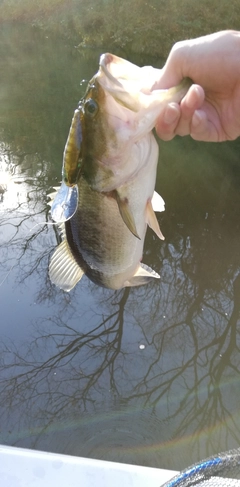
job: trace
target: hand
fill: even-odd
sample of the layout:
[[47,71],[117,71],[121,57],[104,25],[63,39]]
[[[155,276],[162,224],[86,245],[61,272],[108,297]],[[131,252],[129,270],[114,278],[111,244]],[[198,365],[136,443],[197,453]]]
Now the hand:
[[240,32],[232,31],[224,31],[195,39],[179,42],[174,45],[157,82],[152,89],[164,89],[176,85],[186,76],[191,78],[194,83],[179,105],[175,103],[170,103],[156,123],[156,133],[164,140],[170,140],[176,135],[186,135],[190,134],[193,139],[197,140],[217,142],[236,139],[240,134]]

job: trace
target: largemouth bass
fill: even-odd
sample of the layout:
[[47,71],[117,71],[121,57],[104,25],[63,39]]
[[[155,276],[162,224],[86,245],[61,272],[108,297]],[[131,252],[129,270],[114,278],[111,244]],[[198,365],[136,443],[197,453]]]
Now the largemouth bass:
[[89,83],[86,93],[74,113],[64,153],[62,174],[63,178],[62,185],[52,205],[52,218],[60,224],[63,232],[63,240],[52,256],[49,271],[52,282],[66,291],[70,291],[81,278],[84,273],[95,283],[112,289],[145,284],[151,279],[160,277],[156,272],[141,263],[147,224],[151,227],[160,239],[164,239],[154,211],[164,211],[164,203],[161,197],[154,192],[158,157],[158,145],[152,132],[155,122],[165,105],[171,101],[179,102],[186,93],[191,83],[190,80],[185,80],[177,87],[166,90],[152,90],[160,71],[149,66],[141,68],[112,54],[103,54],[100,59],[99,70]]

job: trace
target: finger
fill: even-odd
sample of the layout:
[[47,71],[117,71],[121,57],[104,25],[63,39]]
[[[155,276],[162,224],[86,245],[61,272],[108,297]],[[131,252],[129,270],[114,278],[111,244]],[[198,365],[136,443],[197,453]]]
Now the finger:
[[156,80],[152,88],[152,90],[163,89],[167,89],[177,85],[182,81],[182,77],[177,73],[176,73],[168,68],[168,64],[169,63],[165,64],[161,70],[159,70],[159,76]]
[[170,52],[165,64],[162,69],[158,80],[156,84],[156,89],[165,89],[170,87],[175,86],[181,82],[184,77],[189,77],[194,79],[191,72],[195,70],[191,66],[195,64],[191,62],[191,55],[189,63],[189,54],[193,41],[186,40],[175,43]]
[[186,117],[190,116],[192,117],[194,112],[201,107],[204,101],[205,95],[203,88],[199,85],[195,84],[192,84],[184,98],[183,98],[181,102],[181,106],[182,116]]
[[190,129],[192,121],[192,118],[196,110],[200,109],[203,104],[205,96],[204,91],[202,87],[198,85],[192,85],[185,96],[181,102],[180,106],[181,110],[181,117],[178,124],[176,128],[176,134],[182,136],[190,134]]
[[206,112],[203,110],[196,110],[192,118],[192,121],[190,129],[190,134],[191,136],[194,140],[210,142],[218,142],[219,140],[219,136],[218,131],[216,127],[212,121],[208,119]]
[[176,103],[169,103],[161,114],[158,120],[157,121],[156,126],[155,128],[158,135],[162,140],[167,141],[171,140],[175,135],[175,130],[178,124],[181,114],[180,108],[178,104]]

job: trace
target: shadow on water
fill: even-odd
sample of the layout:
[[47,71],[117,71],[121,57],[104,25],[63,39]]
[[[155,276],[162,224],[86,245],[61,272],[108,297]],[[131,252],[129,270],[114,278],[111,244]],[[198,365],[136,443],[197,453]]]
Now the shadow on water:
[[47,269],[50,256],[57,243],[58,236],[48,217],[47,195],[60,177],[62,154],[73,110],[84,89],[81,80],[90,78],[97,68],[97,59],[91,62],[81,59],[79,52],[55,39],[47,39],[36,32],[1,31],[1,56],[5,74],[1,81],[0,129],[1,141],[0,166],[0,254],[1,347],[0,360],[0,443],[78,455],[166,468],[179,469],[213,453],[240,445],[239,407],[240,359],[239,318],[240,296],[239,252],[240,236],[239,221],[240,193],[239,142],[217,145],[196,143],[186,138],[160,144],[160,159],[157,189],[166,201],[166,212],[161,218],[161,226],[166,239],[163,244],[149,231],[146,240],[144,262],[161,273],[161,281],[141,288],[128,289],[115,292],[97,287],[86,278],[68,295],[50,284]]

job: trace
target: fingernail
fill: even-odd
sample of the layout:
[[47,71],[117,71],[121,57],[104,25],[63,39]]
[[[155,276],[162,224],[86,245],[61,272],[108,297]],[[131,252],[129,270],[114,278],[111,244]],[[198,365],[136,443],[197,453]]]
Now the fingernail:
[[164,116],[163,118],[165,123],[170,125],[176,121],[177,121],[179,115],[178,110],[176,106],[172,104],[169,104],[165,110]]

